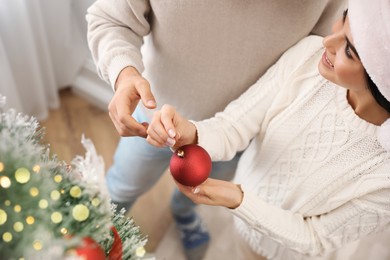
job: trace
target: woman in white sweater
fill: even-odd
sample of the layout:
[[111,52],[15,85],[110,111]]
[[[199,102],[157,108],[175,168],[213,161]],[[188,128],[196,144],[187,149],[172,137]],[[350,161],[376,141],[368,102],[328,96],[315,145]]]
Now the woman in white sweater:
[[187,187],[177,184],[180,191],[196,203],[228,207],[235,216],[238,231],[256,254],[272,259],[292,259],[326,255],[345,244],[382,230],[390,225],[390,78],[386,64],[390,59],[390,0],[353,0],[343,18],[334,25],[332,34],[324,38],[312,36],[306,38],[287,51],[272,68],[245,93],[212,118],[197,122],[186,120],[169,104],[156,112],[148,129],[148,142],[159,147],[165,146],[169,138],[176,142],[174,147],[195,143],[205,148],[213,160],[229,160],[239,151],[245,150],[239,162],[234,183],[209,178],[197,187]]

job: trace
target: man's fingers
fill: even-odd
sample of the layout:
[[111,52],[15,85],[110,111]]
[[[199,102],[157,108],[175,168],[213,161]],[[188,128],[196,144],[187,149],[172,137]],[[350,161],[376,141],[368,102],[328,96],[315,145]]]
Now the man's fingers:
[[116,113],[109,112],[109,115],[117,131],[120,136],[135,136],[146,137],[146,131],[148,124],[146,123],[140,123],[135,120],[132,116],[130,116],[125,120],[123,120],[123,118],[119,120]]
[[144,106],[150,109],[152,109],[156,108],[156,101],[151,91],[149,83],[145,80],[140,81],[136,83],[136,88],[139,94],[141,99]]

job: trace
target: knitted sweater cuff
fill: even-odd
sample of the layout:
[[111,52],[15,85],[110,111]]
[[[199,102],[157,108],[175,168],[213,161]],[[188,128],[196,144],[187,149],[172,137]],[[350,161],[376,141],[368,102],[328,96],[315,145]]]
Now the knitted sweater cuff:
[[115,84],[120,72],[125,68],[130,66],[136,68],[139,73],[142,73],[144,70],[144,66],[142,62],[142,58],[141,56],[134,53],[135,55],[140,57],[132,57],[127,55],[121,55],[117,56],[112,59],[107,71],[108,73],[109,82],[114,91],[115,91]]
[[260,201],[258,197],[248,191],[244,185],[240,185],[243,192],[243,198],[242,202],[239,207],[236,208],[231,210],[234,215],[240,218],[246,222],[249,226],[253,226],[257,224],[258,224],[256,220],[257,217],[254,211],[255,208],[258,213],[258,211],[262,212],[266,212],[267,206],[268,205],[264,202]]

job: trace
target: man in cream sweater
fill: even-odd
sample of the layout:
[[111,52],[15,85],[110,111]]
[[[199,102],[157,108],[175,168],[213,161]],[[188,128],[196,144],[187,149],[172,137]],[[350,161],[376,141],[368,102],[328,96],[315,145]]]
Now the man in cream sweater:
[[[148,123],[154,108],[158,108],[163,104],[168,103],[176,107],[183,116],[196,120],[200,120],[213,116],[215,112],[222,110],[230,101],[236,98],[255,82],[281,55],[284,51],[309,34],[325,35],[332,24],[342,14],[346,0],[279,0],[269,1],[215,0],[211,1],[201,0],[192,1],[156,0],[145,1],[135,0],[98,0],[88,10],[88,42],[100,76],[111,85],[115,93],[109,106],[109,113],[118,132],[122,137],[114,158],[114,163],[107,175],[108,187],[113,201],[121,207],[129,209],[136,199],[154,185],[168,166],[172,152],[168,149],[158,149],[151,146],[142,138],[133,138],[136,136],[145,137]],[[182,238],[183,245],[188,259],[201,259],[208,245],[209,235],[195,211],[194,204],[179,192],[175,192],[172,201],[172,211]],[[238,157],[229,162],[213,163],[212,177],[228,180],[232,178]],[[166,143],[167,147],[173,145],[173,138]]]

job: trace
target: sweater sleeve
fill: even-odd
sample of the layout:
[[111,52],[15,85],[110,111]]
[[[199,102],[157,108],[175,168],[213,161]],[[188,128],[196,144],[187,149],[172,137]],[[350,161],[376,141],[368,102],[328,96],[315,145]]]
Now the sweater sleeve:
[[358,198],[354,198],[341,206],[329,212],[316,216],[306,216],[268,204],[258,197],[250,192],[243,186],[244,198],[239,207],[230,211],[246,223],[253,233],[257,233],[269,237],[283,247],[288,248],[300,254],[315,256],[319,256],[338,248],[345,244],[381,230],[389,224],[390,212],[390,208],[388,204],[388,198],[390,194],[390,188],[381,189]]
[[143,37],[149,33],[150,27],[148,20],[148,15],[150,11],[150,6],[149,1],[129,0],[98,0],[88,8],[86,18],[88,26],[87,37],[89,46],[100,77],[114,87],[118,75],[122,69],[128,66],[134,66],[141,74],[144,69],[140,48],[143,42]]
[[265,117],[267,111],[271,106],[277,95],[288,95],[294,92],[288,89],[289,78],[313,53],[321,48],[322,44],[322,38],[317,36],[311,36],[302,40],[283,54],[281,58],[253,85],[237,99],[231,102],[223,111],[218,113],[212,118],[194,123],[197,129],[198,137],[198,144],[207,150],[213,161],[226,160],[230,160],[237,152],[245,149],[253,137],[260,132],[262,122]]

